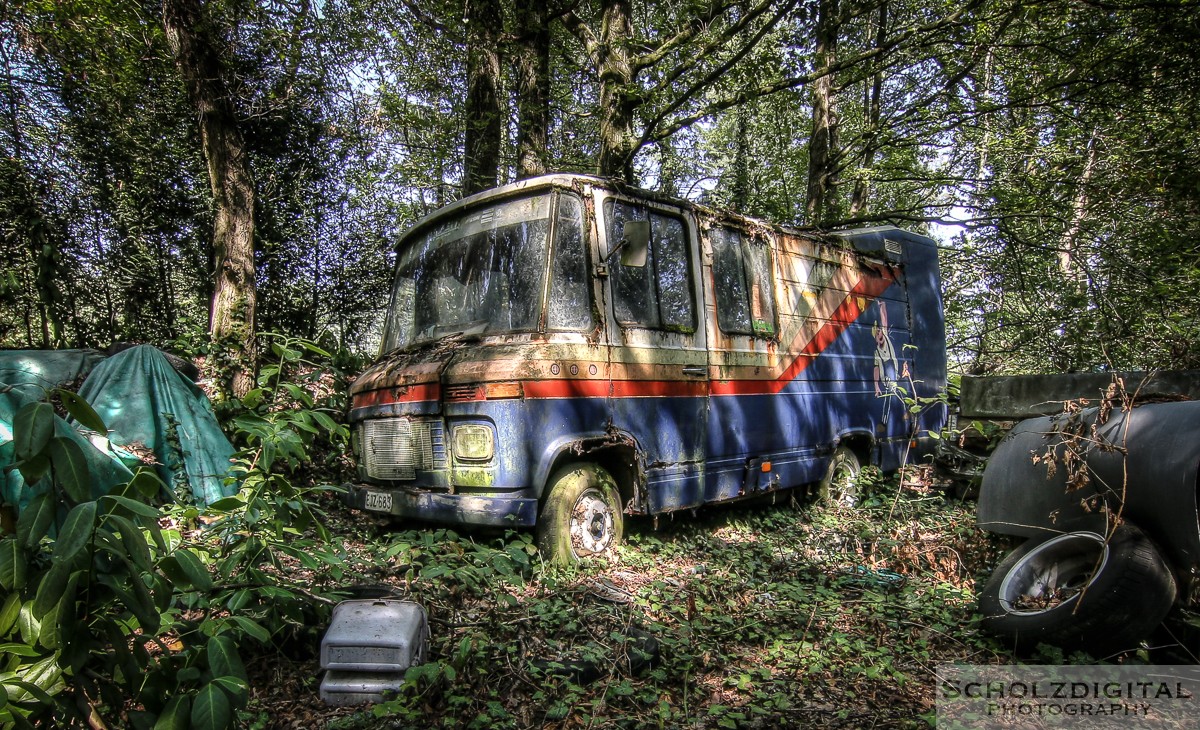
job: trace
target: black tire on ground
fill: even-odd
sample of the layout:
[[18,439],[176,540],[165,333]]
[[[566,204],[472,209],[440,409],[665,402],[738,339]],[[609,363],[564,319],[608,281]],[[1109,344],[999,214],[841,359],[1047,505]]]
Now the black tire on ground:
[[537,524],[538,546],[544,560],[559,564],[569,564],[594,556],[611,555],[622,539],[623,529],[623,511],[618,489],[611,475],[599,465],[584,463],[569,465],[557,471],[550,479],[547,494]]
[[1172,573],[1149,538],[1136,527],[1128,524],[1118,527],[1106,544],[1104,536],[1093,532],[1072,532],[1046,538],[1032,538],[1004,559],[987,582],[978,600],[984,628],[1003,637],[1019,651],[1028,651],[1042,641],[1071,650],[1080,649],[1100,658],[1137,647],[1164,619],[1175,601],[1176,585]]
[[820,505],[854,507],[858,502],[860,497],[857,482],[861,469],[859,458],[852,450],[845,446],[838,446],[835,450],[825,474],[818,486],[817,496]]

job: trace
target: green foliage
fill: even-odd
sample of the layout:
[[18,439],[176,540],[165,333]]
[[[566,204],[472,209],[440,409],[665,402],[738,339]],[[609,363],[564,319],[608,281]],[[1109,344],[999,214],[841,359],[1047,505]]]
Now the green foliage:
[[[249,647],[284,643],[298,631],[323,622],[330,600],[312,592],[315,581],[296,574],[300,568],[336,578],[342,558],[327,547],[329,538],[312,505],[320,488],[296,488],[269,467],[305,463],[316,417],[300,418],[290,408],[264,412],[239,459],[242,491],[202,514],[192,505],[154,505],[163,487],[152,470],[139,470],[134,479],[93,500],[84,452],[73,442],[54,435],[54,414],[46,402],[23,406],[14,419],[14,442],[19,468],[32,489],[40,490],[21,514],[15,532],[0,539],[0,642],[5,648],[0,683],[7,701],[0,704],[0,725],[45,722],[60,726],[86,722],[86,713],[122,717],[129,701],[139,708],[115,724],[139,728],[230,728],[248,701],[248,677],[243,656]],[[284,379],[283,361],[301,363],[287,341],[276,350],[282,355],[279,370],[265,375],[261,385],[271,396],[312,398]],[[61,400],[79,421],[104,428],[87,403],[73,394]],[[183,528],[197,518],[213,526],[200,532]],[[344,426],[330,432],[344,441]],[[306,530],[323,538],[318,548]],[[282,456],[263,459],[268,451]]]
[[[970,509],[927,488],[883,478],[876,471],[869,497],[856,509],[832,510],[792,506],[714,509],[653,528],[648,521],[631,520],[628,542],[614,564],[556,568],[531,559],[534,549],[526,533],[469,537],[444,529],[410,530],[367,538],[362,570],[380,574],[429,609],[433,625],[430,663],[410,670],[397,697],[329,725],[341,729],[396,726],[508,728],[585,723],[623,727],[791,727],[811,722],[839,726],[923,727],[919,709],[933,700],[930,667],[942,661],[1005,661],[996,643],[979,633],[974,620],[974,575],[1000,554],[976,529]],[[647,656],[645,636],[652,637],[656,648]]]

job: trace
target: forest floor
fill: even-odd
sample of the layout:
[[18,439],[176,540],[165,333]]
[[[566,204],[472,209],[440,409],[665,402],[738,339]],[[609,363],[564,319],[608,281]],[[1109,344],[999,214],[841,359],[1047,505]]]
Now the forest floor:
[[626,543],[616,561],[560,570],[542,564],[528,532],[461,534],[438,527],[410,528],[329,503],[329,526],[343,563],[326,575],[312,575],[314,585],[384,587],[428,610],[431,632],[430,661],[412,670],[397,698],[369,708],[333,708],[319,700],[320,671],[316,650],[323,627],[302,634],[288,650],[250,663],[251,704],[245,718],[251,727],[352,729],[387,727],[572,728],[631,727],[759,728],[825,726],[858,727],[931,727],[934,714],[934,672],[938,663],[1003,664],[1012,660],[999,643],[978,631],[974,588],[1011,544],[976,529],[973,503],[952,499],[925,474],[904,485],[878,480],[863,503],[851,509],[799,504],[714,508],[672,519],[626,519]]

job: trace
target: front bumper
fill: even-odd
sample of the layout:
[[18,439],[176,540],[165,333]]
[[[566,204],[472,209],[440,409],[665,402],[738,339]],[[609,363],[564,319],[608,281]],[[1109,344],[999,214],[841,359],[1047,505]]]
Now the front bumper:
[[350,507],[367,511],[448,524],[461,524],[508,527],[529,527],[536,524],[537,499],[459,494],[367,486],[359,484],[348,484],[346,488],[345,500]]

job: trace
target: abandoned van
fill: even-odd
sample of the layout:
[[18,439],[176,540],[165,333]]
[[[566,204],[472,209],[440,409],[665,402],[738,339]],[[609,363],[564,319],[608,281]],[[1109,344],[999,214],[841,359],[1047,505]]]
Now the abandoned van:
[[624,515],[657,515],[814,484],[837,485],[867,462],[891,471],[946,418],[943,406],[931,402],[946,383],[945,340],[936,247],[930,239],[889,226],[826,234],[784,228],[583,175],[553,175],[522,181],[460,200],[419,221],[401,240],[380,359],[353,384],[350,418],[359,474],[346,499],[359,509],[445,523],[537,527],[539,547],[552,560],[569,561],[608,551],[621,541]]

